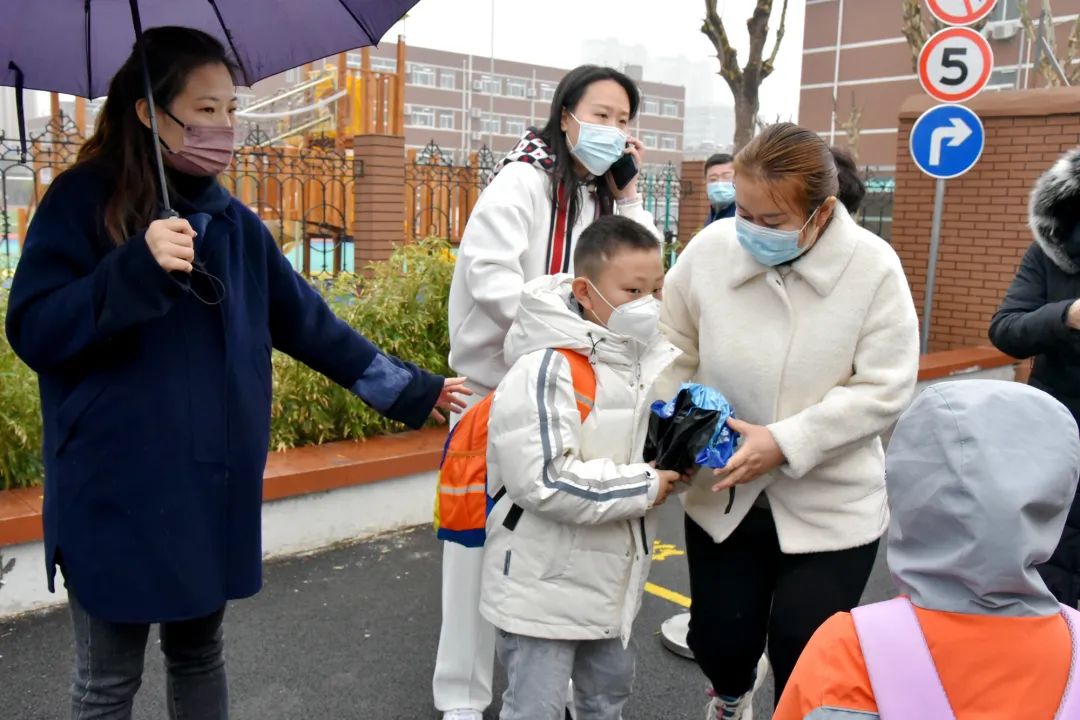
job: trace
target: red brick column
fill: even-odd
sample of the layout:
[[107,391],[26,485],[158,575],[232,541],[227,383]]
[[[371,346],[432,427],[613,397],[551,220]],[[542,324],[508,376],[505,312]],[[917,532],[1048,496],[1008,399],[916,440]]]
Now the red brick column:
[[404,138],[400,136],[362,135],[354,138],[354,150],[356,163],[354,239],[355,267],[360,273],[369,263],[387,259],[395,247],[405,243],[405,155]]
[[680,171],[681,189],[678,224],[679,232],[679,240],[684,246],[703,227],[709,212],[709,203],[706,192],[704,161],[683,161]]
[[[988,343],[988,324],[1014,275],[1017,264],[1033,239],[1027,224],[1028,199],[1035,180],[1064,152],[1080,144],[1080,88],[1050,89],[984,93],[968,104],[983,120],[986,136],[985,152],[974,169],[962,177],[947,181],[930,342],[930,352]],[[920,316],[923,308],[932,219],[935,181],[923,175],[911,161],[908,144],[914,120],[934,103],[928,97],[918,95],[905,102],[900,112],[893,224],[893,243],[905,268]]]

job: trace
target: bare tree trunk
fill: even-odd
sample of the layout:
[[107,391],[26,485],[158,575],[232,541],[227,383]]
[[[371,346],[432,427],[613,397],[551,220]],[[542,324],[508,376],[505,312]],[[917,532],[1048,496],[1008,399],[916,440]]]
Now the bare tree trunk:
[[753,102],[744,98],[741,102],[736,100],[735,113],[736,124],[734,138],[734,143],[736,151],[748,144],[755,134],[756,128],[756,121],[759,108],[759,102],[755,91]]
[[759,91],[761,83],[774,71],[774,65],[785,30],[785,23],[789,0],[783,0],[782,7],[774,44],[768,57],[764,55],[774,0],[757,0],[755,8],[747,23],[750,41],[747,63],[741,69],[738,63],[738,53],[732,46],[722,19],[717,10],[717,0],[705,0],[706,14],[701,30],[710,40],[716,50],[720,66],[719,74],[728,85],[734,98],[736,124],[734,142],[736,152],[754,137],[760,105]]

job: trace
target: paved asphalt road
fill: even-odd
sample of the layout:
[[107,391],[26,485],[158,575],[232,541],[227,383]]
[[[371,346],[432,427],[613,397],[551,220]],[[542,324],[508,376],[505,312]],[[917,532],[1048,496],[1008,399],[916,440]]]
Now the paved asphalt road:
[[[439,624],[440,546],[426,527],[312,555],[268,564],[264,590],[254,599],[233,603],[226,618],[226,633],[233,720],[315,720],[346,718],[385,720],[438,720],[429,695]],[[71,657],[71,634],[66,613],[61,611],[0,623],[0,720],[66,720],[66,693]],[[657,633],[659,624],[680,609],[668,601],[647,594],[635,633],[639,654],[637,689],[625,712],[625,720],[703,717],[705,682],[693,663],[666,652]],[[675,553],[654,565],[651,582],[686,595],[688,586],[679,507],[674,502],[663,509],[661,542],[674,545]],[[136,720],[165,719],[163,673],[156,637],[152,634],[144,683],[136,703]],[[880,561],[867,592],[867,600],[883,599],[892,591]],[[771,681],[759,699],[758,720],[770,717]],[[501,677],[496,676],[496,695],[505,687]],[[497,701],[485,719],[497,719]]]

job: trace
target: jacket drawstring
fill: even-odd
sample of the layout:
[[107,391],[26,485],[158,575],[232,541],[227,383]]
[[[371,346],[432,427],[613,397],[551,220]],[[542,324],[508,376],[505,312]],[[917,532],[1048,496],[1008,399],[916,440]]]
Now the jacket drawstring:
[[589,361],[593,366],[597,366],[598,358],[597,348],[605,339],[601,337],[594,337],[593,333],[590,331],[587,336],[591,344],[591,348],[589,356]]

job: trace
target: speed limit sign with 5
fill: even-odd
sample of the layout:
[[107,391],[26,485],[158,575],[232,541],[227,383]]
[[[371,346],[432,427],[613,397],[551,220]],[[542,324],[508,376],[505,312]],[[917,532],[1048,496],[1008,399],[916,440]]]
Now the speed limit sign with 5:
[[993,54],[989,43],[980,33],[965,27],[951,27],[940,31],[932,36],[923,47],[919,57],[919,77],[922,87],[930,96],[942,102],[951,103],[965,102],[978,94],[988,83],[993,67]]

